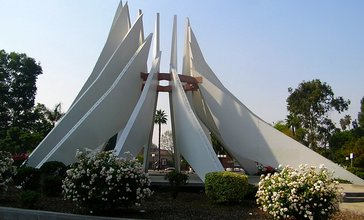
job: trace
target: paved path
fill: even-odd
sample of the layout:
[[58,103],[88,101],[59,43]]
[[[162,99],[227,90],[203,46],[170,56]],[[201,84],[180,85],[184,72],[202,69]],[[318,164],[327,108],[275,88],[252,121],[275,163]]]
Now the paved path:
[[[348,203],[344,202],[340,204],[340,209],[344,210],[348,210],[360,213],[364,215],[364,202],[354,202]],[[339,185],[343,188],[343,192],[364,192],[364,185],[346,184],[341,184]]]

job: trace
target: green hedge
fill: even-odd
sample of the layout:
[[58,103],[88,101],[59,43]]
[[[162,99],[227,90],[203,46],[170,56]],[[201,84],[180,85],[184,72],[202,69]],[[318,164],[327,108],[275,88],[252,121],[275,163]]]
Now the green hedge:
[[47,161],[49,162],[45,162],[40,168],[40,172],[41,172],[43,176],[59,176],[64,177],[66,176],[66,172],[67,168],[65,164],[61,162],[57,161]]
[[206,174],[205,179],[205,192],[207,196],[212,202],[220,204],[227,204],[238,203],[242,201],[247,193],[248,189],[248,176],[231,172],[224,171],[222,172],[213,172]]
[[40,174],[41,176],[39,169],[31,167],[21,167],[17,169],[17,173],[14,178],[14,184],[17,186],[21,186],[23,190],[32,190],[36,191],[39,190],[40,186]]
[[364,168],[354,167],[348,167],[347,170],[351,172],[361,178],[364,179]]

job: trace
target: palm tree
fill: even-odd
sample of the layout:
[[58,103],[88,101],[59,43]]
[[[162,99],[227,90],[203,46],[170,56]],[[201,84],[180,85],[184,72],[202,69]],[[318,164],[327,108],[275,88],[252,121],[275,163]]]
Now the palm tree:
[[62,105],[63,104],[59,103],[54,106],[54,109],[47,110],[47,112],[46,114],[49,121],[51,122],[52,126],[55,126],[56,122],[60,120],[65,113],[63,112],[62,111]]
[[160,109],[156,111],[154,122],[156,125],[157,123],[159,127],[159,131],[158,148],[158,170],[160,169],[161,161],[160,154],[161,156],[161,149],[160,151],[161,143],[161,124],[167,124],[167,116],[164,111]]

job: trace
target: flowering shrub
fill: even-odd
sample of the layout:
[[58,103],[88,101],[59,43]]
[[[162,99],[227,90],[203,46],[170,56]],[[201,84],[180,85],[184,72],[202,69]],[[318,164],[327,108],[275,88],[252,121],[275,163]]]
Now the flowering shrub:
[[255,174],[260,175],[265,175],[269,173],[273,174],[273,173],[277,171],[272,167],[270,166],[265,166],[262,164],[258,162],[254,162],[256,163],[256,167],[258,170],[259,171]]
[[296,217],[298,219],[324,219],[337,210],[340,196],[340,191],[338,187],[338,182],[333,179],[333,175],[322,165],[318,168],[305,165],[300,165],[298,170],[288,166],[282,168],[281,166],[276,173],[265,176],[261,176],[258,191],[256,195],[258,204],[262,210],[267,212],[275,219]]
[[132,205],[139,205],[142,200],[149,197],[152,193],[149,188],[150,182],[148,174],[144,173],[141,165],[136,159],[132,159],[129,153],[126,158],[120,158],[116,156],[110,151],[95,153],[77,151],[76,156],[78,162],[72,165],[67,174],[62,186],[65,199],[74,201],[78,207],[83,208],[92,213],[123,207],[128,207]]
[[15,175],[16,171],[16,167],[14,166],[13,165],[13,160],[10,153],[9,152],[1,151],[0,152],[0,191],[7,191],[7,187],[8,183],[12,180],[12,176]]
[[14,165],[18,167],[22,165],[24,161],[25,161],[28,159],[29,155],[26,153],[19,153],[12,155],[12,158],[14,162]]

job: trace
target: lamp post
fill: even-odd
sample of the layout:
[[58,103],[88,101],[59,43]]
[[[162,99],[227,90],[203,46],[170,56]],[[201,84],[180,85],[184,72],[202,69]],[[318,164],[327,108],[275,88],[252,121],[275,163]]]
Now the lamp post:
[[155,155],[156,154],[152,153],[152,158],[153,162],[152,160],[152,167],[154,171],[155,169],[155,160],[154,162]]
[[347,162],[344,164],[348,164],[349,158],[350,157],[346,156],[345,159]]
[[354,154],[352,153],[350,153],[351,167],[353,167],[353,162]]

